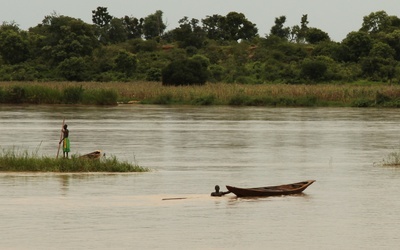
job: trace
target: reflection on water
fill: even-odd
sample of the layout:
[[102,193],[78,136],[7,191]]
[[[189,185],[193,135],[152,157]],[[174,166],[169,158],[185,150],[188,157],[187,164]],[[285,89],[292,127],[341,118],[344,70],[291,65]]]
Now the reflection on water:
[[[394,109],[276,108],[244,107],[128,106],[111,107],[0,106],[0,145],[2,150],[14,148],[51,156],[56,154],[62,119],[65,117],[70,129],[72,152],[80,155],[98,149],[124,160],[136,161],[139,165],[153,169],[148,173],[106,174],[0,173],[0,236],[0,249],[187,249],[347,249],[397,249],[400,238],[398,209],[400,200],[395,198],[400,186],[400,169],[381,167],[373,162],[378,162],[389,153],[399,149],[399,131],[400,113]],[[224,185],[243,186],[266,186],[308,180],[317,179],[302,195],[255,198],[236,198],[232,193],[222,197],[209,197],[217,183],[225,191]]]

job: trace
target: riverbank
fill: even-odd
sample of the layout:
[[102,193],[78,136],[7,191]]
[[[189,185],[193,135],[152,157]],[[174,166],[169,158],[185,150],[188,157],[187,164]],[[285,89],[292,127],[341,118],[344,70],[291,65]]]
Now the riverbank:
[[260,85],[209,83],[203,86],[163,86],[158,82],[78,82],[0,82],[0,103],[33,104],[73,104],[96,105],[110,105],[121,103],[159,104],[164,105],[174,104],[185,105],[225,105],[250,106],[310,107],[314,106],[327,107],[332,106],[345,107],[400,107],[400,85],[394,85],[370,83],[346,84],[293,85],[283,84],[266,84]]

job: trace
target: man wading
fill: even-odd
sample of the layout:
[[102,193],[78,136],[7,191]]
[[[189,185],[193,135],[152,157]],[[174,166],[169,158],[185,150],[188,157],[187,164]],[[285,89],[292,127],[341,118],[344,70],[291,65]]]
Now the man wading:
[[68,154],[70,151],[70,142],[68,136],[69,138],[69,130],[66,128],[68,127],[67,124],[65,124],[62,129],[63,137],[60,141],[59,143],[60,145],[62,141],[63,143],[63,156],[64,158],[68,158]]
[[220,193],[220,188],[217,184],[215,187],[215,192],[213,192],[212,191],[211,196],[215,196],[220,197],[226,194],[229,194],[230,192],[231,191],[221,192]]

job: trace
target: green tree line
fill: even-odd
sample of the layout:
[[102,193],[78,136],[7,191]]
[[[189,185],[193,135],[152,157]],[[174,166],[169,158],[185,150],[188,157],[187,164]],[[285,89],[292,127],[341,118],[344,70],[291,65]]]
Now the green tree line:
[[242,83],[246,84],[285,83],[293,84],[331,82],[350,82],[362,80],[395,83],[400,83],[400,18],[388,15],[385,11],[373,12],[363,18],[362,26],[358,30],[350,32],[341,42],[332,41],[328,33],[315,27],[310,27],[308,15],[302,15],[298,25],[290,27],[285,24],[286,16],[276,17],[269,34],[260,37],[257,27],[241,13],[231,12],[225,16],[216,14],[208,16],[201,20],[187,17],[180,19],[176,28],[168,30],[163,18],[163,12],[159,10],[145,17],[138,18],[130,16],[114,17],[108,11],[107,7],[97,7],[92,13],[92,23],[86,23],[82,20],[54,13],[45,17],[41,23],[26,30],[21,30],[17,24],[5,22],[0,26],[0,81],[138,81],[161,81],[166,85],[202,84],[209,82]]

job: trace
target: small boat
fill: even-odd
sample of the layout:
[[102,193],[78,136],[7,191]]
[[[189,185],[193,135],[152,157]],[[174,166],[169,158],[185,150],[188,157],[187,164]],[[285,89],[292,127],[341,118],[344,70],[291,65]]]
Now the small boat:
[[99,159],[101,156],[101,152],[100,150],[96,150],[96,151],[80,156],[80,158],[96,159]]
[[287,195],[298,194],[302,192],[309,186],[316,181],[314,180],[310,180],[306,181],[289,184],[287,184],[276,186],[272,186],[252,188],[241,188],[230,186],[227,185],[226,187],[229,191],[233,193],[238,197],[244,197],[267,196],[274,196]]

